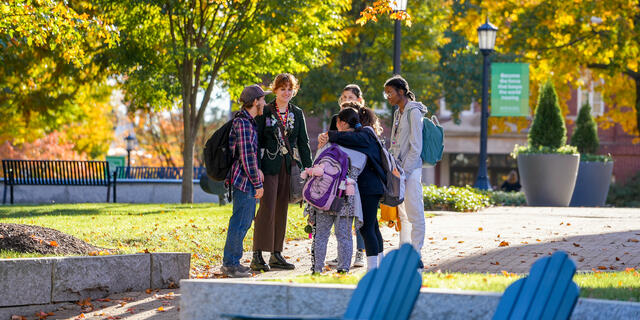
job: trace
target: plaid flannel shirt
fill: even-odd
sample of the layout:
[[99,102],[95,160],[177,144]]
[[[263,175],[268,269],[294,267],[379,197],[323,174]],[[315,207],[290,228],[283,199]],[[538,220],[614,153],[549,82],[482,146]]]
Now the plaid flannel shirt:
[[231,182],[234,187],[244,192],[248,191],[249,184],[253,185],[254,189],[258,189],[263,187],[258,174],[258,146],[257,127],[255,119],[245,110],[240,110],[241,114],[234,118],[231,132],[229,138],[229,145],[235,160],[232,166],[230,178],[227,182]]

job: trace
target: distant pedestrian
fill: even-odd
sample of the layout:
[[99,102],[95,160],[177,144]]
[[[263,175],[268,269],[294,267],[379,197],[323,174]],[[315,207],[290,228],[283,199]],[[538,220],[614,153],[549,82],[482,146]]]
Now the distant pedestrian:
[[227,231],[226,243],[224,247],[222,273],[229,277],[250,277],[250,268],[239,263],[243,253],[243,242],[247,232],[254,218],[257,199],[261,198],[264,192],[261,172],[258,168],[258,144],[257,127],[255,118],[263,113],[265,103],[264,96],[270,93],[264,91],[257,84],[243,88],[240,100],[242,107],[233,120],[231,132],[229,138],[229,146],[236,159],[231,168],[229,177],[226,182],[233,187],[233,208]]
[[[300,108],[290,103],[299,88],[298,81],[292,74],[284,73],[276,76],[271,86],[276,97],[274,101],[265,106],[264,114],[256,118],[260,148],[264,150],[260,163],[264,176],[265,191],[255,219],[253,246],[253,257],[250,267],[256,271],[267,271],[271,268],[294,269],[294,264],[287,262],[282,255],[286,226],[290,191],[291,165],[297,165],[302,168],[309,168],[312,164],[311,154],[304,115]],[[268,266],[262,255],[263,250],[271,253]]]
[[508,175],[507,179],[504,181],[500,188],[502,191],[509,192],[519,192],[521,189],[521,185],[519,182],[518,175],[516,171],[512,170]]
[[[416,102],[414,93],[410,91],[408,82],[402,76],[397,75],[384,82],[384,94],[390,105],[398,107],[393,116],[393,123],[390,141],[390,151],[396,157],[406,176],[405,185],[405,198],[403,203],[398,206],[398,214],[402,227],[400,231],[400,243],[411,243],[419,254],[424,244],[425,230],[424,203],[421,183],[422,173],[422,158],[421,160],[423,118],[428,109],[420,102]],[[423,267],[422,260],[419,267]]]

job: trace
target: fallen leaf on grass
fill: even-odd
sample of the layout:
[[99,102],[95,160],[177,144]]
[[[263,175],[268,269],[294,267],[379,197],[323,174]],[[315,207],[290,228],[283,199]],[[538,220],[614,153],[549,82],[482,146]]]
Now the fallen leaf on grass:
[[75,318],[78,319],[82,319],[86,318],[84,314],[85,313],[81,313],[78,317]]
[[636,243],[640,242],[640,240],[631,238],[626,242],[632,242]]
[[51,241],[48,243],[50,246],[57,247],[58,247],[58,243],[55,241]]
[[165,307],[160,306],[162,307],[158,307],[156,310],[159,312],[163,312],[167,311],[163,308]]
[[598,266],[597,268],[600,270],[605,270],[608,268],[604,266]]
[[576,243],[573,243],[573,246],[578,247],[580,247],[580,244]]
[[151,289],[147,289],[144,291],[148,294],[151,294],[152,290]]
[[445,278],[450,279],[454,278],[455,277],[451,274],[447,274],[445,277]]
[[441,240],[447,240],[447,237],[445,237]]
[[497,261],[495,262],[490,262],[491,265],[499,265],[501,264]]
[[484,228],[480,227],[479,226],[478,231],[483,231],[483,229]]
[[465,242],[461,240],[459,241],[457,242],[459,243],[463,243]]
[[502,241],[501,243],[500,241],[499,247],[504,247],[509,246],[509,243],[506,241]]

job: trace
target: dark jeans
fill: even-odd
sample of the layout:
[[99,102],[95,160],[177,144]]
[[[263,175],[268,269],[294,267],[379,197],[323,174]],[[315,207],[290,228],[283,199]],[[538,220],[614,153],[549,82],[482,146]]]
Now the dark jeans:
[[359,251],[364,251],[365,249],[364,240],[361,234],[359,229],[357,230],[356,231],[356,249]]
[[254,188],[250,184],[248,192],[244,192],[234,187],[233,190],[233,206],[232,215],[229,221],[226,242],[224,247],[223,266],[239,266],[243,253],[243,241],[249,228],[254,218],[256,205],[255,192]]
[[377,216],[377,212],[380,199],[382,195],[361,195],[361,198],[363,214],[363,224],[359,231],[364,239],[364,243],[367,256],[376,256],[383,251],[383,240],[379,228]]

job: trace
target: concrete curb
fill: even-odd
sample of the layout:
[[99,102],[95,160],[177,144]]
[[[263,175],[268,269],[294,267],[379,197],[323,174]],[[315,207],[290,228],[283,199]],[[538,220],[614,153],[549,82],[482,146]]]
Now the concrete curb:
[[[346,309],[355,286],[349,285],[319,285],[231,280],[194,280],[181,280],[180,320],[205,319],[220,319],[220,313],[300,315],[341,316]],[[471,291],[458,291],[443,289],[422,289],[410,318],[415,319],[491,319],[502,294]],[[579,299],[571,319],[605,319],[640,319],[640,303],[624,302],[593,299]]]
[[17,307],[35,305],[46,306],[60,302],[75,301],[85,298],[101,298],[116,293],[131,291],[142,291],[149,288],[154,289],[170,288],[178,285],[181,279],[188,279],[190,267],[190,253],[153,253],[143,254],[96,256],[82,256],[50,258],[0,259],[0,320],[10,317],[9,312]]

